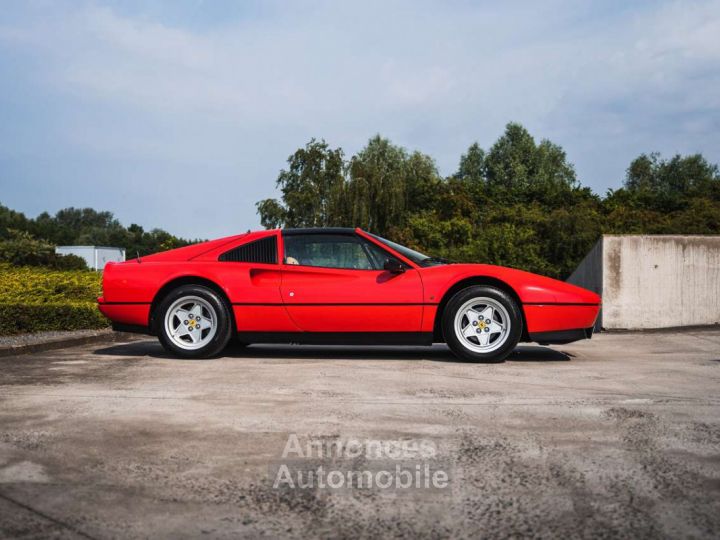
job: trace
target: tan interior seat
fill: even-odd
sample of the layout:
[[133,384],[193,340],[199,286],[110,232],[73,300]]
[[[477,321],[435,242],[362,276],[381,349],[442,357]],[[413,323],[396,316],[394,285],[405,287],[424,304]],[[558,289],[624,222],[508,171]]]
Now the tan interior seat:
[[299,265],[299,263],[297,259],[293,257],[286,257],[286,264],[293,265]]

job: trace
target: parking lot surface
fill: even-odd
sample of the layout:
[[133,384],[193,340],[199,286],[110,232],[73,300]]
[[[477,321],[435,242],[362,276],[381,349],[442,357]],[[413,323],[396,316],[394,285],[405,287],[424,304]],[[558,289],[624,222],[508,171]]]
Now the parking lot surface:
[[[443,345],[429,349],[265,346],[230,348],[222,358],[200,361],[170,359],[153,339],[87,346],[0,359],[0,537],[108,538],[113,537],[458,537],[559,536],[602,537],[718,537],[720,523],[720,331],[701,331],[597,335],[590,341],[555,347],[522,346],[502,365],[459,363]],[[402,457],[403,464],[441,468],[449,479],[444,487],[384,488],[379,486],[341,489],[276,485],[278,466],[365,469],[392,468],[395,455],[315,456],[282,455],[292,441],[426,444],[433,455]]]

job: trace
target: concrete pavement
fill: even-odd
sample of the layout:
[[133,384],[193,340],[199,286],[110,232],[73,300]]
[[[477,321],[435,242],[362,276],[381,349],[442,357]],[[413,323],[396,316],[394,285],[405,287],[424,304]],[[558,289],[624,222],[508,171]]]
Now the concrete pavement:
[[[443,345],[425,349],[264,346],[229,349],[223,358],[198,361],[170,359],[156,342],[145,338],[102,346],[92,345],[0,359],[0,536],[36,538],[191,537],[473,537],[546,536],[718,537],[720,527],[720,331],[600,335],[588,341],[553,348],[521,346],[504,365],[459,363]],[[432,455],[402,455],[403,464],[438,467],[449,475],[448,487],[440,489],[349,489],[274,487],[278,465],[288,464],[292,472],[305,468],[368,470],[394,467],[396,456],[282,456],[290,440],[336,444],[426,445]]]

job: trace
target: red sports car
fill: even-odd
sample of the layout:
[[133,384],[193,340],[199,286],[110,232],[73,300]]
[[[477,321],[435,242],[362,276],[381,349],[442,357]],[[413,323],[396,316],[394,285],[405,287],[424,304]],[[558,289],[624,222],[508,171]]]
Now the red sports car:
[[275,343],[428,345],[444,341],[460,359],[495,363],[505,358],[521,340],[544,344],[565,343],[590,337],[601,303],[598,294],[563,282],[519,270],[483,264],[456,264],[429,256],[356,228],[319,228],[258,231],[197,244],[120,263],[107,263],[103,277],[103,296],[98,299],[100,311],[112,321],[114,330],[140,332],[155,335],[169,352],[180,357],[207,357],[219,354],[234,335],[242,343]]

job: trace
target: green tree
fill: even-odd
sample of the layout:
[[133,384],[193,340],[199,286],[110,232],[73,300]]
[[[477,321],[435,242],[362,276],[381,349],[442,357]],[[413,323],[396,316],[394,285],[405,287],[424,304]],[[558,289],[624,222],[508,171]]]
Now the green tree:
[[367,145],[350,160],[347,192],[351,218],[355,225],[380,234],[387,234],[391,227],[397,226],[403,218],[406,207],[407,167],[407,155],[404,149],[392,144],[389,140],[377,135],[370,139]]
[[628,201],[633,205],[665,211],[671,211],[685,208],[690,205],[690,199],[698,197],[720,200],[720,178],[717,165],[711,164],[700,154],[685,156],[676,155],[668,160],[663,160],[658,153],[641,155],[630,163],[627,172],[623,187],[634,197]]
[[10,229],[6,238],[0,240],[0,261],[10,263],[16,266],[45,266],[58,269],[73,270],[87,270],[87,266],[83,258],[73,255],[56,255],[53,245],[43,240],[38,240],[26,231],[21,231]]
[[31,234],[26,231],[20,231],[12,229],[7,231],[8,235],[0,244],[0,261],[7,262],[16,265],[20,265],[37,266],[47,262],[54,253],[54,247],[47,242],[34,238]]
[[425,211],[434,209],[444,188],[443,180],[440,176],[435,163],[431,157],[415,150],[404,162],[405,193],[404,208],[416,211]]
[[468,149],[466,153],[461,156],[458,170],[454,176],[458,180],[472,184],[484,182],[486,173],[485,162],[486,154],[476,141]]
[[0,239],[6,239],[12,236],[11,230],[14,231],[27,231],[31,224],[30,220],[23,214],[10,209],[4,205],[0,205]]
[[[107,245],[125,248],[128,256],[133,256],[137,253],[144,255],[189,244],[191,241],[176,237],[158,228],[146,233],[139,225],[134,224],[127,228],[123,227],[111,212],[99,211],[89,208],[68,208],[60,210],[54,216],[44,212],[34,219],[30,219],[19,213],[0,205],[0,239],[8,239],[12,237],[22,245],[29,246],[29,239],[39,243],[34,245],[40,251],[40,245],[52,248],[57,245]],[[79,264],[66,258],[56,264],[68,267]],[[47,265],[54,265],[54,262],[43,256],[40,260],[45,260]],[[25,233],[24,238],[15,237],[17,232]]]
[[257,210],[260,217],[261,225],[267,229],[279,228],[285,225],[287,218],[287,210],[280,202],[275,199],[265,199],[256,203]]
[[338,223],[344,219],[341,202],[343,197],[344,177],[344,166],[343,151],[339,148],[332,150],[324,140],[318,141],[313,139],[303,148],[299,149],[287,159],[288,168],[281,171],[276,182],[282,193],[282,203],[274,199],[266,199],[256,204],[262,223],[266,227],[284,226],[289,227],[320,227]]
[[486,154],[476,141],[468,149],[466,153],[461,156],[458,170],[450,180],[454,180],[463,184],[467,190],[467,193],[472,196],[477,204],[484,204],[489,200],[488,185],[486,177],[487,172],[486,167]]
[[[270,198],[257,203],[262,223],[265,227],[317,225],[355,225],[393,238],[414,248],[457,261],[503,264],[562,278],[569,275],[602,233],[654,233],[720,234],[720,182],[717,168],[700,155],[678,156],[663,161],[657,154],[641,155],[629,166],[624,188],[609,192],[602,198],[580,184],[563,148],[545,138],[538,143],[522,125],[511,122],[487,153],[474,142],[461,157],[457,171],[447,179],[441,178],[431,157],[419,152],[410,153],[377,134],[343,166],[341,155],[335,170],[337,199],[312,186],[325,185],[323,167],[309,166],[305,160],[309,146],[290,157],[290,170],[281,172],[278,185],[284,187],[282,202]],[[320,145],[319,154],[329,149]]]
[[516,123],[509,123],[506,127],[505,132],[491,148],[485,159],[486,175],[489,190],[494,200],[506,203],[529,202],[533,201],[555,206],[566,203],[565,198],[578,186],[574,168],[567,160],[564,150],[559,146],[547,140],[542,140],[539,145],[524,127]]

